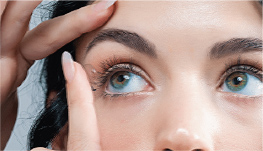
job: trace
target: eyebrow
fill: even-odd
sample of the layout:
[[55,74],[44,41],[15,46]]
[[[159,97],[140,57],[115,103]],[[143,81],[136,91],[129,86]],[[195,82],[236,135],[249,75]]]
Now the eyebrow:
[[210,58],[213,59],[217,59],[228,56],[228,55],[232,55],[241,53],[245,53],[255,51],[261,51],[262,53],[262,40],[258,38],[232,38],[232,39],[214,44],[209,54]]
[[[118,43],[120,43],[138,52],[143,53],[151,57],[156,58],[157,58],[157,54],[156,52],[155,45],[136,33],[125,30],[112,28],[113,29],[107,29],[103,30],[97,34],[89,44],[87,48],[86,49],[86,53],[88,53],[90,49],[91,49],[99,43],[106,41],[114,41]],[[211,51],[209,53],[210,59],[217,59],[231,55],[255,51],[262,51],[262,40],[258,38],[232,38],[232,39],[214,44],[212,47]]]
[[86,50],[87,54],[89,51],[89,50],[99,43],[101,42],[108,41],[114,41],[118,43],[120,43],[138,52],[143,53],[151,57],[156,58],[157,58],[156,50],[155,49],[155,45],[136,33],[125,30],[117,29],[107,29],[103,30],[95,36],[95,37],[89,44]]

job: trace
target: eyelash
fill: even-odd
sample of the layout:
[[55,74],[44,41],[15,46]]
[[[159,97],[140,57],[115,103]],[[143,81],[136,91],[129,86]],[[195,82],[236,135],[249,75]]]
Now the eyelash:
[[[96,87],[96,89],[100,89],[104,87],[109,80],[112,75],[119,71],[127,71],[135,74],[142,77],[148,82],[150,81],[145,78],[144,72],[141,68],[136,65],[135,64],[133,59],[132,58],[124,60],[125,59],[118,58],[114,56],[114,57],[104,61],[100,63],[100,67],[102,70],[101,72],[97,72],[96,77],[95,75],[96,79],[93,83]],[[239,71],[242,72],[246,72],[258,78],[262,81],[263,81],[263,73],[261,69],[256,67],[260,66],[257,62],[255,63],[248,62],[247,60],[241,60],[241,58],[238,58],[237,62],[231,61],[225,64],[226,67],[223,73],[220,77],[218,86],[221,87],[224,82],[228,76],[235,72]],[[103,90],[101,96],[105,97],[109,96],[111,98],[116,98],[121,96],[124,97],[134,94],[135,93],[130,93],[110,94]]]
[[[142,73],[144,72],[141,68],[136,65],[135,64],[133,59],[131,58],[127,60],[121,59],[114,56],[114,57],[104,61],[100,63],[100,67],[102,70],[101,72],[97,72],[96,76],[96,80],[92,83],[96,86],[96,89],[100,89],[103,88],[110,79],[110,77],[119,71],[127,71],[142,77],[147,81],[144,74]],[[103,97],[107,97],[108,96],[111,98],[113,98],[121,96],[124,97],[132,94],[134,93],[128,93],[112,94],[108,93],[105,91],[103,91],[102,94]]]
[[258,66],[259,66],[258,62],[252,63],[246,60],[241,60],[241,58],[238,58],[237,62],[230,61],[229,63],[225,64],[226,68],[225,68],[224,72],[219,80],[219,87],[221,87],[224,83],[224,82],[228,76],[230,76],[232,73],[240,71],[241,72],[247,72],[247,73],[252,75],[256,77],[262,82],[263,82],[263,73]]

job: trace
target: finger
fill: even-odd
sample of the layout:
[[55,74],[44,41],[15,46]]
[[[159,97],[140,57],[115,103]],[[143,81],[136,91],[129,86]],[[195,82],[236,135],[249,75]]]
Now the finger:
[[5,55],[5,53],[13,53],[15,52],[10,52],[10,50],[15,50],[18,44],[24,36],[28,28],[28,26],[32,12],[41,1],[9,1],[4,13],[1,19],[1,51],[2,55]]
[[69,53],[64,52],[62,56],[63,68],[64,75],[67,82],[66,86],[67,92],[67,97],[69,114],[69,126],[68,149],[71,150],[81,150],[79,149],[88,150],[99,150],[100,148],[99,133],[97,125],[96,113],[93,104],[93,97],[91,89],[86,73],[83,69],[79,63],[73,62]]
[[0,12],[0,16],[2,16],[2,14],[6,6],[7,2],[7,0],[2,1],[2,0],[0,2],[0,10],[1,8]]
[[44,22],[34,29],[26,34],[26,36],[22,43],[21,51],[24,57],[29,60],[36,60],[41,59],[55,52],[59,48],[80,36],[81,34],[89,32],[101,26],[106,22],[113,12],[114,8],[113,6],[114,0],[105,0],[93,5],[86,6],[65,15]]
[[38,147],[31,150],[32,151],[53,151],[42,147]]

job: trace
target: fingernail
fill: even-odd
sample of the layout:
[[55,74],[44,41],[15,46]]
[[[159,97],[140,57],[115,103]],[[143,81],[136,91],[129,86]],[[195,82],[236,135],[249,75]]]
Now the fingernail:
[[71,82],[74,78],[75,72],[74,63],[72,62],[74,62],[72,58],[71,54],[66,51],[64,53],[63,51],[62,58],[62,62],[64,75],[67,82]]
[[97,11],[102,11],[107,9],[114,4],[117,0],[103,0],[94,5],[94,9]]

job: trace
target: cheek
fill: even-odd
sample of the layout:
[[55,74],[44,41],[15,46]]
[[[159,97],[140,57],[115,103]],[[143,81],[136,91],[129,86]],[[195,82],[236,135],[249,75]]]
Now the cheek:
[[255,99],[243,99],[225,95],[218,97],[217,104],[220,109],[221,118],[218,119],[220,124],[220,132],[217,132],[215,138],[216,142],[216,148],[220,148],[233,149],[239,148],[243,150],[262,150],[262,131],[263,133],[262,124],[262,109],[263,105],[262,101],[262,97]]
[[[220,149],[225,148],[223,149],[232,150],[236,150],[237,148],[240,150],[262,150],[262,127],[263,126],[249,125],[244,125],[240,123],[235,122],[234,120],[227,117],[221,122],[221,131],[217,133],[216,137],[214,139],[216,140],[215,147],[215,148]],[[262,124],[262,121],[258,123],[261,123]]]
[[97,99],[95,102],[95,106],[97,113],[98,124],[100,133],[102,149],[105,150],[136,150],[147,149],[152,148],[154,135],[154,130],[152,126],[152,118],[155,116],[152,116],[153,112],[150,108],[154,102],[152,98],[150,101],[150,98],[146,99],[143,97],[138,97],[137,99],[133,98],[132,99],[115,100],[111,100]]

